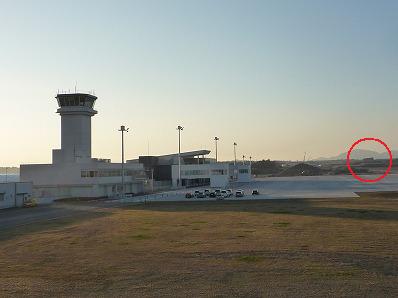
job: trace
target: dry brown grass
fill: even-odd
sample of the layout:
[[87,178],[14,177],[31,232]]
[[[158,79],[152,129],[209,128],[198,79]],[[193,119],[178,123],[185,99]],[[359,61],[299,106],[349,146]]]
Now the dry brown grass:
[[[323,296],[398,297],[398,201],[395,197],[377,198],[366,196],[360,199],[316,200],[293,200],[258,202],[158,203],[113,210],[110,215],[89,217],[78,221],[50,222],[40,224],[40,229],[34,226],[16,229],[12,237],[4,237],[0,244],[0,296],[110,296],[159,296],[166,297],[205,296],[278,297]],[[22,229],[30,229],[28,234]]]

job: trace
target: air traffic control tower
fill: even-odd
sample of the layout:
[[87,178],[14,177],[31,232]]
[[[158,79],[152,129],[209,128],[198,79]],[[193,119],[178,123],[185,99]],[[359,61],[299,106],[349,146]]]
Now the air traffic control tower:
[[97,97],[91,94],[79,93],[67,93],[65,94],[57,94],[56,98],[58,102],[59,107],[57,111],[61,117],[61,149],[53,150],[53,164],[70,163],[86,163],[91,161],[91,117],[98,113],[94,108]]
[[[112,163],[110,159],[92,158],[91,151],[91,118],[98,113],[94,108],[97,97],[90,94],[76,93],[57,94],[58,107],[57,112],[61,117],[61,148],[53,151],[52,164],[24,164],[20,166],[20,181],[33,182],[33,193],[35,197],[52,199],[65,198],[110,197],[120,196],[123,187],[121,163]],[[124,181],[125,193],[144,193],[150,185],[143,164],[137,163],[130,163],[124,165]]]

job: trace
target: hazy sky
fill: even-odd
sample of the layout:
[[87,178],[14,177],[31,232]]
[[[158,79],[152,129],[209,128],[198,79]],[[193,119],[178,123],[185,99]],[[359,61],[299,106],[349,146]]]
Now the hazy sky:
[[221,159],[233,159],[233,141],[238,142],[238,155],[252,155],[254,159],[302,159],[305,151],[313,158],[334,155],[346,150],[357,139],[363,137],[380,137],[395,150],[398,145],[398,1],[298,1],[199,0],[163,1],[33,1],[0,0],[0,100],[1,106],[0,145],[0,165],[18,165],[22,163],[46,163],[51,161],[51,149],[60,147],[60,118],[55,112],[57,105],[54,97],[58,89],[73,89],[94,90],[99,98],[96,107],[99,112],[93,119],[93,156],[120,160],[120,136],[116,129],[123,123],[133,130],[127,137],[126,158],[133,158],[147,153],[154,154],[166,154],[177,150],[177,124],[184,125],[182,150],[214,148],[213,136],[220,137],[219,150]]

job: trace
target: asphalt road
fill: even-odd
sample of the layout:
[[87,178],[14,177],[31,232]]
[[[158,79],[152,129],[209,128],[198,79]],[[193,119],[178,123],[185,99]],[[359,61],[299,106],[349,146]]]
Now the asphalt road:
[[30,224],[35,223],[64,218],[71,217],[78,215],[88,214],[92,212],[97,212],[103,210],[97,207],[91,206],[80,206],[64,204],[55,203],[51,205],[45,205],[32,208],[22,208],[8,209],[0,210],[0,231],[11,228]]

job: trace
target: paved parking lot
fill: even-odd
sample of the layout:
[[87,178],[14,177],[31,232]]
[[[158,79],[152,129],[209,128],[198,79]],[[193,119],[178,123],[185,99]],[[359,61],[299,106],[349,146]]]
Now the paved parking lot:
[[[234,190],[241,189],[245,191],[245,197],[240,199],[275,199],[298,198],[340,198],[359,197],[355,192],[393,191],[398,191],[398,174],[393,174],[376,183],[363,183],[356,180],[351,176],[346,175],[332,176],[287,177],[277,177],[256,179],[250,183],[235,183],[228,187]],[[195,188],[166,192],[159,194],[143,196],[124,200],[125,202],[142,201],[159,201],[214,200],[214,198],[198,199],[186,199],[184,194],[198,190],[203,190],[210,187],[202,187],[200,188]],[[261,194],[257,196],[251,196],[252,189],[258,189]],[[368,178],[375,178],[372,176],[365,176]],[[237,199],[233,197],[229,199]]]

